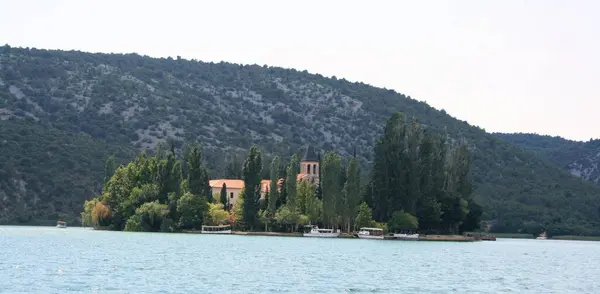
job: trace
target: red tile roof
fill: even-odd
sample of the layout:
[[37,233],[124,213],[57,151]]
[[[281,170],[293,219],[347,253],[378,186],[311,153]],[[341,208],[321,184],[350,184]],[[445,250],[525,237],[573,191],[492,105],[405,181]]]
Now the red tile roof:
[[209,181],[209,185],[213,188],[221,188],[225,182],[227,188],[240,189],[244,188],[244,182],[243,180],[235,179],[214,179],[216,180],[211,180]]

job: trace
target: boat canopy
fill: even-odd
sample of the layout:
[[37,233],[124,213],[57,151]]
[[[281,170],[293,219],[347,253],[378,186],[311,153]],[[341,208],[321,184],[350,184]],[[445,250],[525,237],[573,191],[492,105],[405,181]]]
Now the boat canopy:
[[229,225],[211,226],[203,225],[202,228],[203,231],[214,231],[227,230],[231,229],[231,226]]
[[360,230],[369,231],[383,231],[383,229],[378,228],[362,227],[364,228],[360,228]]

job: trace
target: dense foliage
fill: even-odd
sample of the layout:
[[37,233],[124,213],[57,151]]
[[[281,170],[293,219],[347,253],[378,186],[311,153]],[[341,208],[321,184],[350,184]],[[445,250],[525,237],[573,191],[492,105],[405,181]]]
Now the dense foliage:
[[82,202],[101,190],[105,158],[114,153],[118,162],[123,162],[123,159],[133,157],[134,151],[131,146],[107,143],[83,133],[74,133],[46,128],[31,121],[17,120],[0,120],[0,224],[24,223],[29,224],[44,224],[43,220],[50,220],[45,224],[55,224],[58,218],[63,218],[72,223],[78,223],[75,218],[79,216]]
[[[138,151],[155,149],[159,141],[171,141],[179,153],[184,141],[202,141],[208,172],[214,177],[242,178],[242,154],[254,144],[262,149],[264,157],[280,154],[282,162],[308,142],[321,150],[336,150],[342,158],[349,158],[356,147],[359,166],[367,171],[374,159],[372,148],[387,119],[396,111],[403,111],[409,119],[416,118],[425,129],[447,134],[450,141],[464,140],[472,156],[473,197],[483,208],[482,219],[493,221],[495,231],[515,232],[548,225],[556,232],[600,234],[600,188],[573,177],[561,168],[478,128],[395,91],[299,71],[265,66],[212,63],[170,58],[157,59],[135,54],[94,54],[72,51],[43,50],[2,46],[0,53],[0,222],[16,223],[40,220],[54,220],[58,217],[76,218],[82,201],[99,192],[104,180],[104,160],[113,153],[118,164],[134,159],[133,146]],[[287,188],[283,185],[278,201],[279,207],[286,202]],[[176,212],[171,201],[163,201],[172,215]],[[188,179],[186,163],[181,162],[183,178]],[[321,195],[322,187],[317,187],[317,195]],[[279,174],[286,177],[284,168]]]
[[[373,208],[373,216],[376,221],[396,223],[388,228],[398,229],[399,217],[407,215],[415,219],[415,225],[409,228],[431,231],[458,233],[461,224],[470,216],[474,218],[470,223],[479,223],[481,209],[478,214],[469,214],[469,206],[478,207],[472,196],[472,182],[470,177],[471,155],[464,144],[454,147],[448,144],[445,136],[431,131],[424,131],[416,121],[408,122],[402,113],[396,113],[387,121],[382,138],[377,143],[375,149],[375,158],[367,200]],[[420,225],[416,221],[422,219]]]
[[[103,187],[101,195],[85,202],[82,217],[84,225],[107,228],[113,230],[142,231],[174,231],[182,229],[200,229],[202,224],[218,217],[209,214],[209,203],[212,199],[212,192],[208,184],[208,176],[202,158],[202,154],[198,144],[194,144],[185,158],[179,160],[173,149],[166,155],[159,149],[154,156],[142,154],[126,165],[119,166],[114,172],[108,169],[111,174]],[[186,162],[188,167],[188,178],[184,181],[181,165],[182,161]],[[113,159],[108,158],[107,163]]]
[[600,139],[595,140],[591,139],[587,142],[574,141],[561,138],[562,137],[555,137],[521,133],[517,134],[502,134],[498,133],[494,135],[512,143],[526,151],[530,152],[541,158],[545,159],[567,170],[574,175],[593,182],[600,184]]

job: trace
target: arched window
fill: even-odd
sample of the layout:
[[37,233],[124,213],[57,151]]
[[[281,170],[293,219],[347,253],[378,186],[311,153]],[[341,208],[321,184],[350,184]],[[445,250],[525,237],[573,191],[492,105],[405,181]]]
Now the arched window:
[[318,172],[317,165],[315,164],[313,164],[313,172],[314,174],[318,174]]
[[311,166],[309,163],[307,166],[307,174],[311,174]]

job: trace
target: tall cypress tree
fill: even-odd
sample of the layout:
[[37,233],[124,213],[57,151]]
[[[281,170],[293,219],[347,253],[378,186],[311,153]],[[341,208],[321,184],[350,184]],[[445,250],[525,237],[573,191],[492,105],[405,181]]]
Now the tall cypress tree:
[[[315,195],[316,199],[321,200],[322,200],[322,191],[321,182],[319,179],[319,181],[316,188]],[[320,178],[322,174],[322,163],[320,154],[321,153],[317,154],[318,160],[318,174]]]
[[343,192],[345,196],[345,205],[346,203],[345,213],[344,217],[346,226],[348,231],[351,231],[351,227],[357,215],[360,204],[362,201],[361,197],[360,184],[360,172],[357,159],[358,158],[354,157],[349,162],[346,172],[346,182],[344,186]]
[[471,195],[472,188],[469,174],[471,161],[470,154],[466,146],[463,144],[451,150],[447,164],[446,180],[445,189],[446,193],[445,197],[442,201],[444,227],[453,233],[458,233],[460,224],[465,220],[469,212],[468,205]]
[[220,201],[222,205],[223,203],[224,210],[229,210],[227,194],[227,190],[226,183],[223,183],[220,193]]
[[116,164],[116,160],[114,155],[111,155],[106,159],[104,167],[104,180],[103,182],[105,186],[107,182],[108,182],[114,173],[117,167]]
[[210,202],[212,199],[212,190],[209,184],[209,179],[207,171],[203,163],[202,153],[199,144],[194,144],[191,149],[186,160],[188,168],[188,182],[190,193],[197,195],[206,197]]
[[401,113],[394,113],[387,122],[382,136],[376,144],[375,148],[373,169],[371,179],[372,190],[371,193],[373,205],[373,216],[376,221],[388,221],[393,212],[401,210],[403,205],[407,204],[406,197],[406,180],[407,172],[405,164],[408,157],[406,151],[407,128],[404,115]]
[[285,180],[287,196],[286,201],[290,208],[294,208],[296,205],[296,200],[297,180],[297,176],[300,170],[298,157],[295,153],[291,159],[286,174],[286,182]]
[[252,230],[256,227],[259,208],[259,202],[261,194],[261,181],[262,159],[261,151],[256,146],[252,146],[249,151],[249,153],[243,165],[242,174],[244,182],[244,199],[243,214],[244,222],[248,229]]
[[420,179],[420,186],[421,196],[417,201],[416,217],[418,218],[420,228],[426,231],[438,228],[441,214],[441,208],[436,196],[442,192],[437,190],[440,188],[436,186],[436,178],[442,175],[443,169],[438,171],[436,168],[443,168],[443,153],[440,154],[439,145],[436,140],[440,139],[439,135],[427,130],[424,134],[422,143],[419,151],[421,160]]
[[338,218],[336,206],[340,201],[341,195],[341,186],[339,182],[340,178],[340,172],[341,160],[339,155],[334,152],[326,152],[323,164],[321,176],[323,201],[323,223],[331,227],[338,225]]
[[274,215],[277,208],[277,204],[279,200],[279,194],[278,183],[279,179],[280,161],[279,156],[275,156],[271,162],[270,167],[270,181],[268,205],[268,212],[270,216]]
[[422,159],[419,151],[423,138],[423,134],[420,126],[414,118],[407,130],[406,148],[404,152],[405,156],[404,167],[406,183],[405,182],[406,197],[402,206],[402,210],[414,216],[416,213],[416,208],[418,200],[421,196],[420,186],[421,184],[421,179]]

